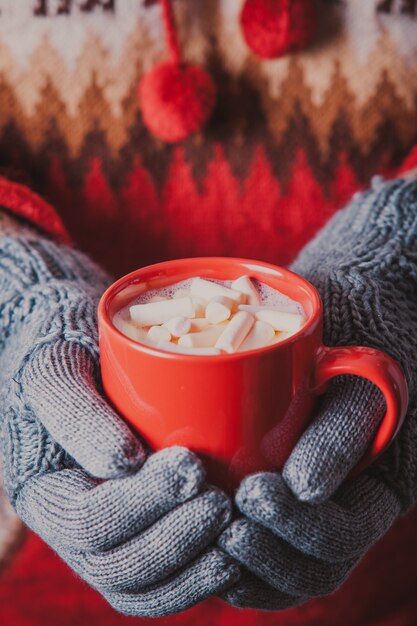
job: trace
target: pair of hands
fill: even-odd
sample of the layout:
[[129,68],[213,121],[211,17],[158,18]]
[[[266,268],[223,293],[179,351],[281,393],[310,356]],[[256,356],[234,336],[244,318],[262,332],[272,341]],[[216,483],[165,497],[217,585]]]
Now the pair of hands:
[[125,614],[159,616],[180,611],[216,593],[235,606],[278,610],[298,604],[313,596],[327,594],[339,586],[369,547],[388,529],[398,515],[412,506],[417,496],[416,351],[413,342],[417,332],[417,183],[399,181],[382,185],[355,198],[345,210],[340,212],[302,253],[292,268],[316,285],[324,302],[325,342],[330,345],[362,344],[385,350],[402,365],[410,388],[409,414],[399,436],[382,458],[358,478],[342,486],[345,477],[362,455],[385,409],[380,393],[367,381],[349,377],[337,379],[330,386],[315,420],[298,443],[281,473],[259,473],[243,479],[235,499],[239,514],[233,518],[231,501],[219,490],[206,487],[201,462],[189,451],[176,446],[151,455],[105,401],[99,379],[96,315],[96,303],[109,279],[85,256],[32,234],[4,236],[0,246],[0,344],[3,457],[7,493],[19,516],[114,607]]

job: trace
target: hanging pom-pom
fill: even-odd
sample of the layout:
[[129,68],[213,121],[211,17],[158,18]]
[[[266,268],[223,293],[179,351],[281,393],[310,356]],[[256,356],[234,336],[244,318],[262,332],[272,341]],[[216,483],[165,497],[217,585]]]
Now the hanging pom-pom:
[[180,141],[199,129],[209,117],[214,107],[216,100],[216,88],[210,75],[202,69],[197,66],[189,64],[179,64],[169,61],[157,65],[142,79],[139,89],[140,98],[144,123],[154,135],[167,142]]
[[216,87],[209,73],[197,66],[182,62],[175,27],[170,0],[161,0],[168,47],[170,51],[171,60],[157,64],[142,80],[139,87],[139,95],[144,123],[155,136],[167,142],[173,142],[182,140],[200,128],[210,116],[216,101]]
[[257,55],[263,58],[275,58],[307,47],[312,40],[317,30],[317,13],[314,0],[246,0],[241,13],[241,25],[246,42]]

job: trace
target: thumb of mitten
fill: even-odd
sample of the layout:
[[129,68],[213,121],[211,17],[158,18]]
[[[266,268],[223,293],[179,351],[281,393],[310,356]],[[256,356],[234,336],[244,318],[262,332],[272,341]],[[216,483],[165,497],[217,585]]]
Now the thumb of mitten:
[[47,344],[38,348],[27,363],[22,378],[22,395],[36,416],[56,442],[85,469],[94,476],[102,478],[112,478],[128,473],[141,465],[145,457],[145,452],[140,442],[127,425],[114,411],[98,391],[96,377],[97,362],[88,349],[73,341],[61,341],[51,344]]
[[336,377],[330,384],[317,416],[296,445],[284,467],[283,474],[285,481],[299,500],[310,502],[323,502],[334,493],[363,455],[385,411],[385,403],[381,392],[367,380],[352,376]]

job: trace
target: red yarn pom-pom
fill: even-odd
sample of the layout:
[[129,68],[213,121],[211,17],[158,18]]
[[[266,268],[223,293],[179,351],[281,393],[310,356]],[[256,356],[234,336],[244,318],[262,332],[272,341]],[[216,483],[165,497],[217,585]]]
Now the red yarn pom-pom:
[[154,135],[167,142],[175,142],[183,139],[200,128],[209,117],[214,107],[216,100],[216,88],[210,75],[198,66],[183,63],[179,64],[171,61],[157,64],[142,80],[139,87],[139,94],[144,123]]
[[263,58],[271,58],[278,57],[305,47],[310,43],[315,34],[317,27],[317,15],[314,0],[246,0],[241,13],[241,24],[246,42],[257,55]]

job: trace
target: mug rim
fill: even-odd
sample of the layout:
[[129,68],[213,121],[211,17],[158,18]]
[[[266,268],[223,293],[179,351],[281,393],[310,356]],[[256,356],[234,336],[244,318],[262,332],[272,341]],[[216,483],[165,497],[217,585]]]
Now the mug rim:
[[[278,350],[301,339],[311,328],[315,326],[322,315],[322,302],[318,291],[308,280],[296,273],[281,266],[253,259],[237,257],[205,256],[207,257],[188,257],[159,262],[141,267],[121,277],[112,283],[101,296],[98,306],[98,325],[104,324],[109,331],[129,347],[153,356],[183,361],[202,362],[227,361],[251,357]],[[128,287],[133,279],[150,270],[164,269],[182,263],[196,264],[213,263],[230,263],[255,266],[260,269],[265,268],[271,273],[280,273],[288,277],[292,277],[308,291],[313,307],[312,313],[301,329],[289,337],[279,342],[262,347],[242,352],[224,353],[217,355],[194,355],[168,351],[140,343],[126,336],[114,326],[108,311],[108,306],[112,298],[124,287]]]

